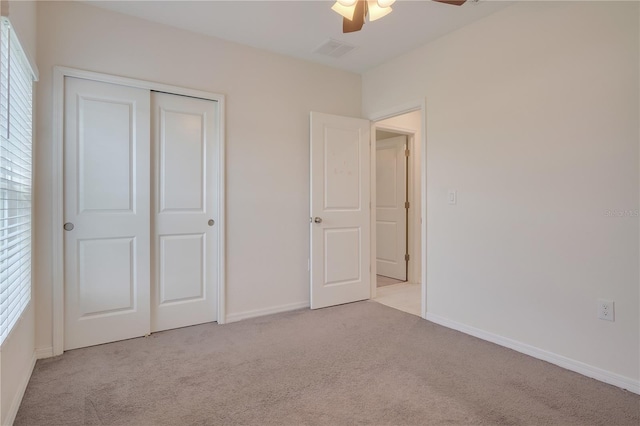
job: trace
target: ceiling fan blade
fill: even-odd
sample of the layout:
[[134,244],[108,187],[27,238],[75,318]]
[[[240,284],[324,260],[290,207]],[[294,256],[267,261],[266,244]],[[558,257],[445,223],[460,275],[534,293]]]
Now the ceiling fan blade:
[[343,33],[347,33],[360,31],[364,25],[366,13],[366,0],[358,0],[356,6],[353,18],[353,20],[349,20],[343,17]]
[[433,1],[452,5],[459,6],[463,5],[466,1],[467,0],[433,0]]

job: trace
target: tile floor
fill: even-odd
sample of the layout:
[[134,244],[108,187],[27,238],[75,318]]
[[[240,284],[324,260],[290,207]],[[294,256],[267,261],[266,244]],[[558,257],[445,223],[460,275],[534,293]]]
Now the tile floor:
[[421,316],[421,284],[412,284],[404,282],[398,282],[394,284],[386,284],[381,287],[380,282],[382,277],[382,281],[390,280],[390,278],[378,276],[378,285],[376,297],[373,300],[384,305],[415,315]]

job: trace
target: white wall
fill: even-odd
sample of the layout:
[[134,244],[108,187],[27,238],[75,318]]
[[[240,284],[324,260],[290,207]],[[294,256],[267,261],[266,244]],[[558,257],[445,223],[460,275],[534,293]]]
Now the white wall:
[[410,168],[411,178],[409,184],[410,197],[409,226],[409,243],[411,259],[409,263],[409,278],[412,283],[421,283],[421,249],[420,228],[421,206],[421,177],[420,164],[421,160],[422,122],[422,111],[418,110],[382,120],[377,121],[375,125],[385,128],[391,128],[412,131],[414,134],[414,141],[410,157]]
[[[35,295],[32,290],[32,300],[12,331],[0,348],[0,425],[10,424],[15,416],[23,393],[32,370],[34,361],[35,335],[35,315],[34,311]],[[36,6],[34,2],[20,1],[16,2],[10,1],[8,15],[4,9],[1,14],[8,16],[24,50],[33,59],[36,55]],[[37,162],[37,158],[33,161]]]
[[[39,85],[37,155],[41,158],[51,158],[52,104],[52,66],[60,65],[220,93],[227,95],[227,158],[227,314],[236,317],[266,310],[306,305],[309,301],[308,256],[309,110],[357,116],[361,113],[361,78],[357,75],[203,36],[73,2],[43,2],[38,5],[38,61],[41,77]],[[49,236],[52,231],[49,188],[52,179],[51,164],[41,163],[37,183],[39,187],[37,221],[39,227],[37,276],[37,348],[48,348],[52,345],[51,322],[51,246]]]
[[[637,2],[529,2],[517,4],[363,74],[363,109],[367,117],[422,97],[427,97],[427,310],[431,318],[526,345],[556,358],[627,382],[640,393],[639,244],[639,14]],[[599,297],[616,301],[616,322],[608,322],[597,319],[596,301]],[[458,205],[447,204],[447,189],[458,190]],[[607,217],[607,210],[631,211],[631,217]]]
[[32,300],[10,335],[3,343],[0,353],[0,425],[11,424],[16,414],[34,365],[35,361],[34,345],[35,341],[35,318]]

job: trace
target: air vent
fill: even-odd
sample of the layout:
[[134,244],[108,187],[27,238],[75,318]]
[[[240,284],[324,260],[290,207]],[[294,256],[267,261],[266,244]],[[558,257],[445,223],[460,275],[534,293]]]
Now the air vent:
[[314,52],[320,54],[331,57],[338,58],[343,56],[355,48],[355,46],[351,45],[331,39],[330,39],[317,48]]

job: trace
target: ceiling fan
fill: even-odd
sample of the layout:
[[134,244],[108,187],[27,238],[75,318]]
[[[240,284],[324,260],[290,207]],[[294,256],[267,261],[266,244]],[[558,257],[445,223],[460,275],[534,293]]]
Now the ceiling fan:
[[[397,0],[337,0],[332,7],[333,10],[343,16],[343,33],[347,33],[360,31],[364,24],[366,16],[369,15],[369,21],[374,21],[383,17],[392,11],[391,5]],[[437,2],[460,6],[466,2],[466,0],[432,0]]]

